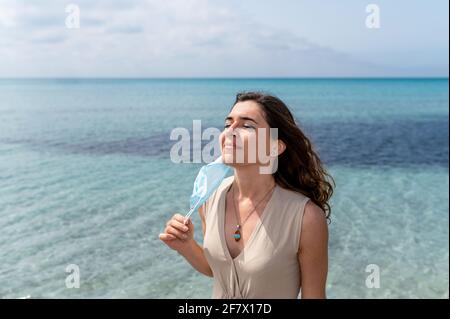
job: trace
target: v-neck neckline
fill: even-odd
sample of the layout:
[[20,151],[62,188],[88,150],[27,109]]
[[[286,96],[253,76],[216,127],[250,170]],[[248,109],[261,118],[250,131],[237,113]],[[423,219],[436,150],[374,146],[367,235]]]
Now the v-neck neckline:
[[227,194],[231,187],[234,180],[234,176],[230,183],[221,194],[220,203],[220,230],[223,247],[226,257],[233,262],[240,258],[252,243],[254,238],[262,225],[264,219],[267,214],[267,212],[271,207],[273,203],[275,195],[279,186],[276,183],[268,202],[266,203],[265,207],[256,224],[251,234],[246,243],[240,252],[237,256],[233,258],[230,253],[226,240],[225,234],[226,232],[225,228],[226,212],[226,204]]

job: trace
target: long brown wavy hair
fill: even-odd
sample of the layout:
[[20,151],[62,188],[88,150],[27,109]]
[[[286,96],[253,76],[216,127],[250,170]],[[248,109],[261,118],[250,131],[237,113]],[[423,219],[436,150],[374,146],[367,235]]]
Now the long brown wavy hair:
[[278,128],[278,139],[282,140],[286,145],[286,149],[278,158],[278,169],[274,174],[275,182],[282,187],[294,191],[301,193],[308,197],[325,212],[326,218],[329,220],[331,212],[331,208],[328,202],[332,195],[335,184],[333,177],[328,174],[308,137],[303,133],[286,104],[277,97],[261,92],[243,92],[237,94],[233,107],[239,102],[250,101],[254,101],[261,107],[265,119],[271,128]]

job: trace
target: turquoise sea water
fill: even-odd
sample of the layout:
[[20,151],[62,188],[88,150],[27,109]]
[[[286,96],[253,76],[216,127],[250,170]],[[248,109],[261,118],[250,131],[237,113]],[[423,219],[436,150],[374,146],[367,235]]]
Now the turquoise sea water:
[[[449,96],[447,79],[330,79],[198,80],[0,80],[0,298],[30,298],[210,298],[212,290],[211,279],[196,273],[182,257],[159,241],[158,235],[174,212],[187,212],[192,183],[201,164],[175,164],[170,159],[170,131],[178,126],[192,129],[192,120],[201,120],[203,128],[221,126],[237,92],[243,90],[264,90],[277,95],[289,104],[302,128],[311,139],[331,175],[335,178],[336,188],[331,203],[329,274],[327,292],[329,298],[449,298],[449,223],[448,118]],[[66,289],[66,267],[74,263],[80,268],[80,289]],[[366,288],[366,267],[374,263],[380,268],[380,288]],[[199,219],[195,215],[196,238],[201,241]]]

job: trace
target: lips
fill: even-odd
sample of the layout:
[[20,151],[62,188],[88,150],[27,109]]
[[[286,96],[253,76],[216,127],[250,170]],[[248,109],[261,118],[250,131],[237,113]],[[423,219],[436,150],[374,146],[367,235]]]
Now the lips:
[[232,143],[224,143],[224,148],[227,149],[239,149],[241,148],[236,146],[236,142],[235,141]]

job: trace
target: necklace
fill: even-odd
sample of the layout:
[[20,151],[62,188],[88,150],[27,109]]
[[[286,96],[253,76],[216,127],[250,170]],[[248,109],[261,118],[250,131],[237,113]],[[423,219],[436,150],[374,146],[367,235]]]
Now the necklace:
[[237,222],[236,229],[235,234],[234,232],[233,237],[237,243],[241,238],[241,232],[240,230],[253,212],[257,210],[256,209],[263,200],[268,196],[271,191],[275,188],[276,184],[265,194],[265,196],[258,203],[254,208],[247,216],[241,225],[238,215],[234,198],[235,198],[235,188],[233,184],[233,199],[234,211]]

